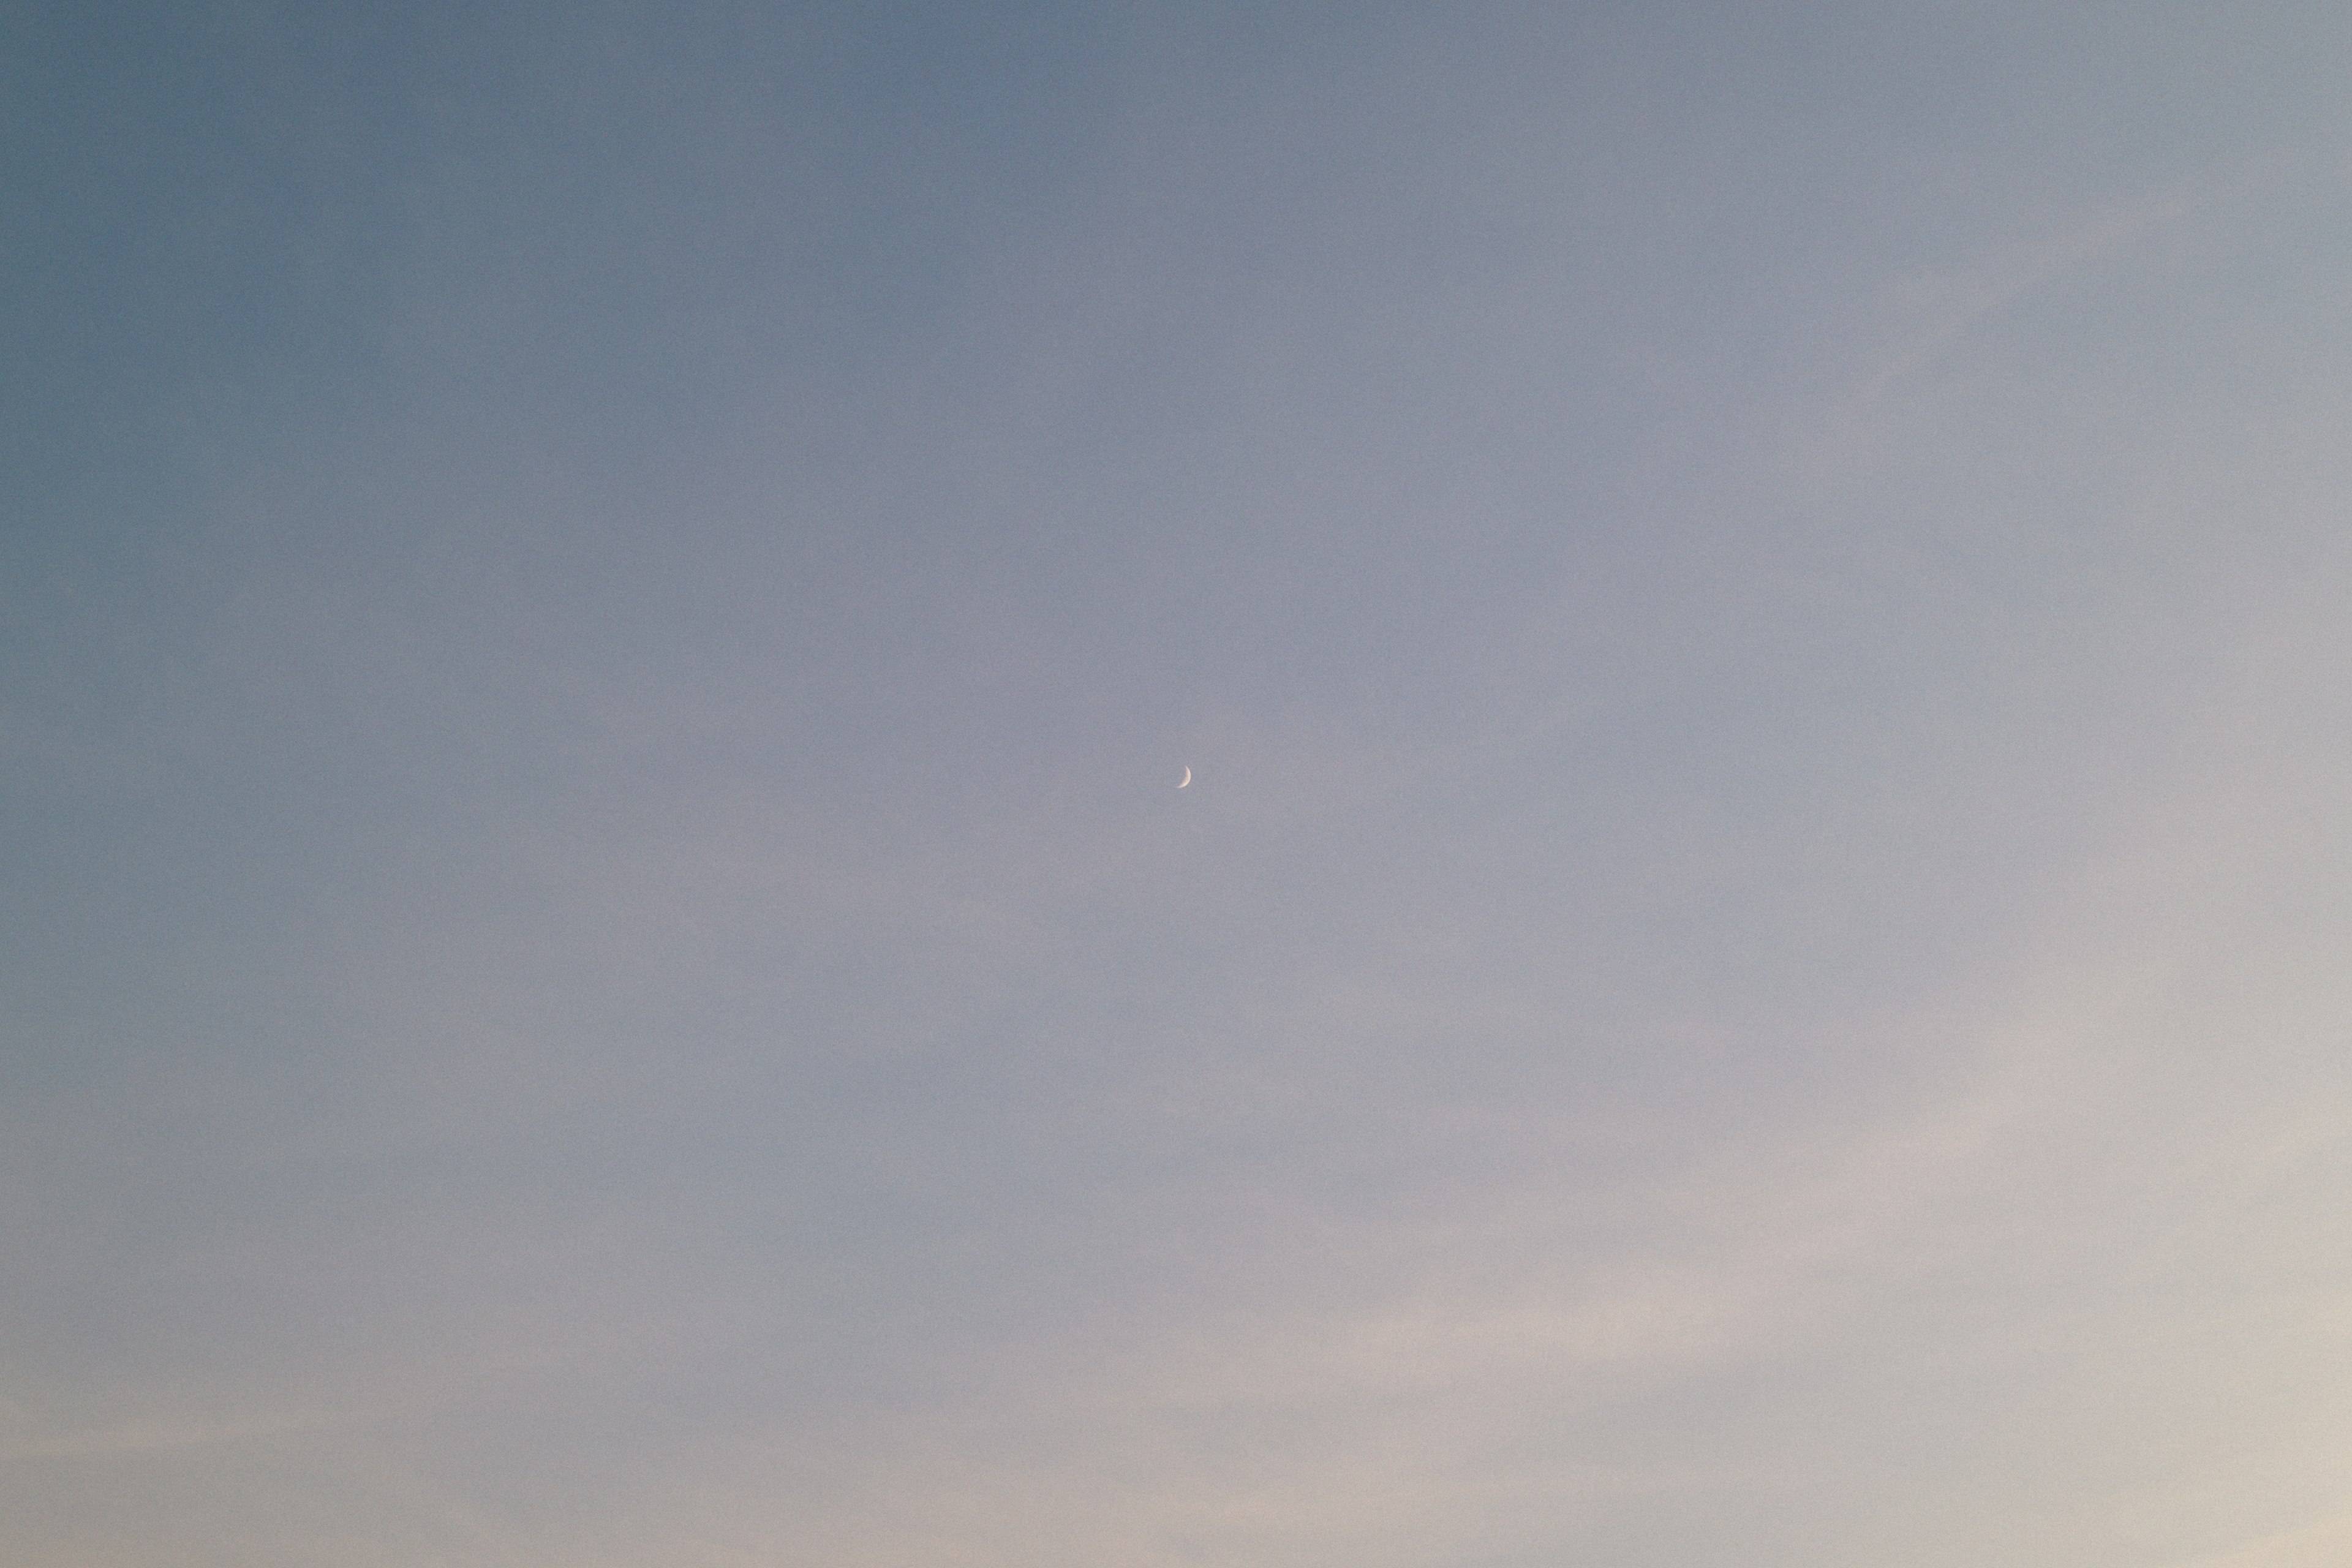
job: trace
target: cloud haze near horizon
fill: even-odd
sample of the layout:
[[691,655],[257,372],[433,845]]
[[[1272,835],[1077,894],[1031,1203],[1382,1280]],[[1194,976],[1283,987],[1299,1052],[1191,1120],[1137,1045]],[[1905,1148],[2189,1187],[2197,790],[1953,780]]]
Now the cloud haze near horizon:
[[11,6],[1,568],[0,1554],[19,1564],[1301,1565],[2319,1568],[2352,1552],[2352,1084],[2347,838],[2352,23],[2327,6],[1339,8]]

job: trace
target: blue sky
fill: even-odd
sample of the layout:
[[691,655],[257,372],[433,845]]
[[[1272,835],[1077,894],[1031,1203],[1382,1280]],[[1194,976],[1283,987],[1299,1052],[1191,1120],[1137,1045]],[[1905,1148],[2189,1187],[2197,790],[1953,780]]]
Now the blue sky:
[[0,1555],[25,1564],[1173,1564],[2317,1567],[2352,1551],[2352,1357],[2345,695],[2349,26],[2327,6],[955,7],[6,7],[0,410]]

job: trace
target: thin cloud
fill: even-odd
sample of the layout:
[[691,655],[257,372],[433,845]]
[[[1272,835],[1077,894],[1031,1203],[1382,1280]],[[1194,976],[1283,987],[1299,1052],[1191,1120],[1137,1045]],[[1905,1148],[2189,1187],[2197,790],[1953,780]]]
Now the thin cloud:
[[1905,341],[1863,380],[1849,404],[1856,412],[1870,407],[1897,383],[1918,373],[1948,351],[1972,329],[2071,273],[2093,264],[2140,240],[2148,231],[2189,216],[2194,205],[2184,195],[2170,195],[2091,217],[2053,237],[1988,255],[1963,269],[1923,271],[1904,281],[1895,290],[1898,312],[1912,319]]

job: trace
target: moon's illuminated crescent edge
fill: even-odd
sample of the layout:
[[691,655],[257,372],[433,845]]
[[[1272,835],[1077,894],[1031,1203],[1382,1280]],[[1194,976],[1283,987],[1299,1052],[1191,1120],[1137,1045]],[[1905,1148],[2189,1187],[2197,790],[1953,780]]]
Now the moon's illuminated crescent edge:
[[1188,786],[1192,779],[1192,773],[1188,765],[1184,770],[1184,776],[1177,787],[1181,789]]

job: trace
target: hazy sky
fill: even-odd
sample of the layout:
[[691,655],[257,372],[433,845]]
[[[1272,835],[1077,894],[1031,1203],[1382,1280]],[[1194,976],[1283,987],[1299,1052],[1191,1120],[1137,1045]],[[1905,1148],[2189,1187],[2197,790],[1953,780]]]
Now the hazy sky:
[[0,1558],[24,1568],[2341,1568],[2352,1533],[2352,16],[2338,4],[1343,5],[30,4],[0,15]]

